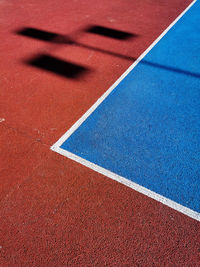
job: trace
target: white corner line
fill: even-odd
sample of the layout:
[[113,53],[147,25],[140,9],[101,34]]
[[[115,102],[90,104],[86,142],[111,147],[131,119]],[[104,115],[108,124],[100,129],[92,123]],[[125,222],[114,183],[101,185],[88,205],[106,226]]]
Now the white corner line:
[[199,213],[181,205],[165,197],[154,192],[127,179],[101,167],[78,156],[68,151],[64,150],[60,147],[81,125],[95,110],[108,96],[125,77],[134,69],[137,65],[149,52],[166,34],[181,18],[198,0],[194,0],[175,20],[171,23],[153,43],[141,54],[138,58],[118,79],[99,99],[95,102],[77,122],[73,124],[71,128],[53,145],[50,148],[51,150],[60,154],[81,164],[97,172],[131,188],[169,207],[190,217],[200,222],[200,213]]
[[52,150],[66,157],[91,169],[124,185],[130,188],[163,204],[189,217],[198,221],[200,221],[200,213],[197,212],[190,209],[171,200],[140,185],[129,180],[124,177],[121,176],[95,164],[76,155],[70,152],[58,147],[54,148],[53,147]]
[[95,110],[108,96],[117,86],[138,64],[149,52],[166,34],[180,19],[194,4],[197,0],[194,0],[177,18],[173,21],[151,45],[141,54],[138,58],[116,81],[99,99],[95,102],[77,122],[73,124],[71,128],[51,147],[59,146],[71,136],[80,126]]

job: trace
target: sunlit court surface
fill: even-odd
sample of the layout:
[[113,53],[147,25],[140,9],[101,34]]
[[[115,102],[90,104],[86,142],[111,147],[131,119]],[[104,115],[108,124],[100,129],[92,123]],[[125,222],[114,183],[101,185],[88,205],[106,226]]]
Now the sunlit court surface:
[[1,33],[0,52],[0,231],[0,266],[200,266],[200,113],[200,5],[198,1],[184,0],[134,0],[98,1],[64,0],[24,1],[0,0],[0,29]]

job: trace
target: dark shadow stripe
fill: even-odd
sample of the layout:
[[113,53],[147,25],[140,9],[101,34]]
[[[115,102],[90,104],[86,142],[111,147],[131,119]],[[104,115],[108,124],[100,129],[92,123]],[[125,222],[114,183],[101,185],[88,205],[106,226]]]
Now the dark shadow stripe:
[[66,61],[60,59],[49,55],[43,54],[41,54],[25,62],[26,64],[45,70],[56,74],[64,77],[71,78],[73,79],[78,78],[84,74],[88,69],[82,66]]
[[28,28],[24,28],[16,32],[17,34],[32,38],[37,39],[44,41],[52,41],[60,36],[58,35],[60,34],[58,34],[51,32],[40,30],[34,28],[30,28],[26,27]]
[[173,72],[175,72],[179,74],[183,74],[189,76],[195,77],[196,78],[200,78],[200,73],[196,73],[188,71],[181,69],[180,69],[173,67],[163,65],[156,63],[151,62],[144,60],[143,60],[139,63],[143,64],[158,68]]
[[113,29],[106,27],[94,25],[92,25],[86,29],[86,32],[92,33],[105,36],[108,37],[121,40],[125,40],[132,37],[136,37],[138,35],[127,32],[114,29]]

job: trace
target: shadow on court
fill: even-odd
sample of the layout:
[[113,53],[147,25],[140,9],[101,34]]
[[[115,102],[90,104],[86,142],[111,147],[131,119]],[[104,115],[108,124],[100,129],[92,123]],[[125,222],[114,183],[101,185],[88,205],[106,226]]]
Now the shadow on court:
[[41,54],[24,62],[34,67],[36,67],[47,71],[52,72],[58,75],[69,78],[74,79],[81,77],[84,74],[90,70],[85,67],[74,63],[68,62],[70,61],[65,61],[56,57],[51,56],[46,54]]
[[[84,66],[79,65],[72,62],[66,61],[52,56],[47,54],[40,54],[36,56],[28,59],[24,63],[56,74],[68,78],[73,79],[77,79],[85,74],[91,70]],[[40,29],[28,27],[25,27],[15,32],[16,34],[46,42],[51,43],[61,44],[68,45],[73,45],[98,52],[127,60],[134,62],[137,58],[124,55],[104,49],[84,44],[79,42],[67,35],[64,35],[53,32],[45,31]],[[114,29],[97,25],[90,25],[83,30],[83,31],[87,33],[93,34],[123,41],[125,41],[131,38],[137,38],[139,35],[132,33],[128,32]],[[161,64],[145,61],[147,60],[142,60],[140,63],[148,65],[153,67],[160,68],[167,71],[175,72],[180,74],[192,76],[196,78],[200,78],[200,74],[181,69],[178,69],[174,67],[161,65]]]
[[132,33],[118,30],[106,27],[104,27],[96,25],[92,25],[85,29],[86,32],[95,34],[104,36],[115,39],[122,40],[126,40],[130,38],[137,37],[137,35]]
[[[79,65],[72,62],[66,61],[47,54],[40,54],[36,56],[28,59],[24,63],[56,74],[68,78],[72,79],[76,79],[80,77],[90,71],[90,69],[84,66]],[[69,45],[73,45],[95,51],[133,61],[135,60],[135,58],[120,54],[110,51],[84,44],[81,43],[73,39],[67,35],[58,34],[53,32],[45,31],[40,29],[28,27],[25,27],[15,32],[20,35],[30,38],[39,40],[44,42]],[[134,37],[138,35],[127,32],[104,27],[96,25],[91,25],[84,30],[83,31],[85,32],[119,40],[124,41]]]

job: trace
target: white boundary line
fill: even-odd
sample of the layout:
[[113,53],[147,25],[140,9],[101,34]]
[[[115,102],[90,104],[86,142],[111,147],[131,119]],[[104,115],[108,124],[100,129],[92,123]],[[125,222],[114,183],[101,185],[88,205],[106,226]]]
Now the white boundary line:
[[99,166],[74,154],[61,148],[57,148],[56,151],[57,152],[62,155],[79,163],[101,174],[110,178],[135,190],[140,193],[149,197],[169,207],[186,215],[198,221],[200,221],[200,213],[194,211],[171,200],[146,188],[135,183],[106,169]]
[[68,151],[61,149],[60,147],[81,125],[95,110],[108,96],[125,77],[134,69],[137,65],[149,52],[166,34],[195,3],[198,0],[194,0],[163,32],[140,56],[119,78],[88,110],[58,141],[53,145],[52,145],[50,149],[79,163],[93,170],[106,176],[127,186],[135,190],[172,208],[200,222],[200,213],[196,212],[175,202],[141,186],[127,179],[99,166],[80,157]]
[[147,48],[131,66],[126,70],[110,88],[102,95],[76,123],[51,147],[55,152],[54,147],[58,147],[72,135],[80,126],[94,111],[107,97],[116,87],[138,64],[149,52],[164,36],[178,21],[193,5],[197,0],[194,0],[175,20],[170,24],[166,30],[164,30],[162,34]]

